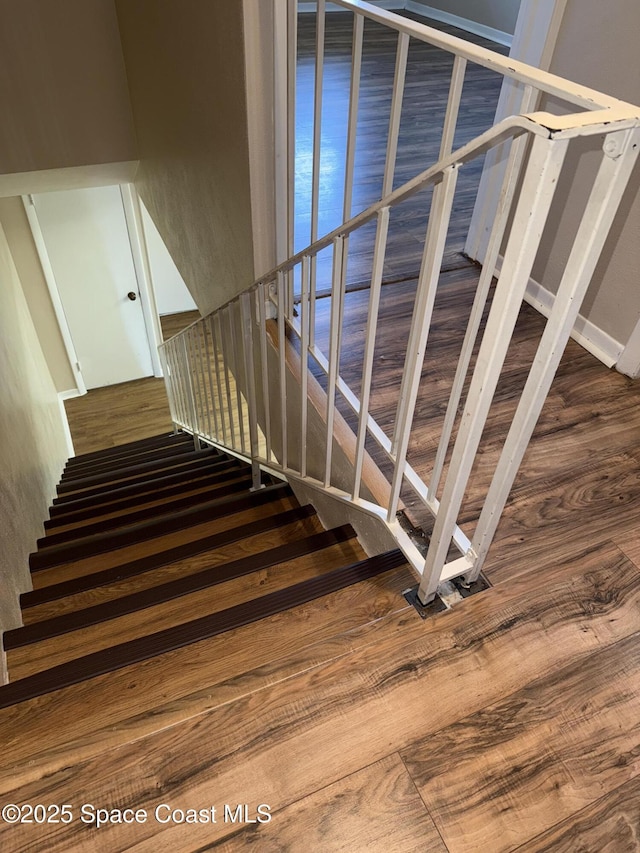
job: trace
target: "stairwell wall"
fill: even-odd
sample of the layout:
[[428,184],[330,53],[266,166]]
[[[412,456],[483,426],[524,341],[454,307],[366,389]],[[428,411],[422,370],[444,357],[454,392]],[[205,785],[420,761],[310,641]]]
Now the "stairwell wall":
[[[63,418],[56,389],[45,360],[4,231],[0,224],[0,436],[0,518],[0,632],[21,625],[18,595],[31,588],[27,557],[43,532],[42,525],[67,456],[67,449]],[[6,680],[3,660],[2,665],[2,681]]]
[[204,3],[200,0],[115,0],[117,10],[139,150],[140,167],[135,182],[140,195],[200,311],[206,314],[249,286],[254,278],[251,200],[242,3]]
[[34,171],[76,167],[91,164],[127,162],[136,159],[136,147],[117,21],[112,0],[21,0],[2,3],[2,26],[0,30],[0,114],[0,175],[15,173],[30,175]]

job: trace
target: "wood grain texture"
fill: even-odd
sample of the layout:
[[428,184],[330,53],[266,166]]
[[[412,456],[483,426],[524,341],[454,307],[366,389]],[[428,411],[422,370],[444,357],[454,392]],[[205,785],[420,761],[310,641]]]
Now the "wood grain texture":
[[[605,551],[584,555],[580,562],[559,566],[547,576],[548,587],[536,590],[527,576],[498,591],[496,587],[425,624],[415,619],[410,630],[386,636],[378,634],[377,641],[129,744],[58,771],[5,793],[11,801],[35,801],[47,793],[82,791],[84,798],[107,803],[134,799],[142,808],[154,804],[160,790],[163,800],[188,801],[194,808],[210,802],[267,802],[277,810],[435,732],[581,660],[594,652],[623,643],[636,632],[639,589],[637,570],[619,554]],[[162,851],[207,844],[228,833],[229,827],[170,827],[163,829],[147,824],[141,827],[105,827],[100,836],[106,846]],[[48,841],[50,850],[72,849],[79,839],[77,827],[69,826]],[[592,607],[596,590],[599,604]]]
[[252,850],[268,853],[302,853],[306,851],[322,851],[328,853],[343,851],[370,851],[374,853],[448,853],[409,775],[397,754],[393,754],[273,814],[271,822],[242,829],[230,839],[213,848],[223,853]]
[[640,776],[635,777],[604,796],[591,805],[581,810],[518,848],[518,853],[597,853],[636,853],[640,847]]
[[123,577],[108,584],[93,587],[84,591],[23,609],[23,620],[26,625],[69,612],[99,604],[155,586],[182,578],[194,573],[225,564],[230,561],[249,557],[265,550],[320,532],[324,529],[315,515],[301,520],[251,535],[213,549],[203,549],[201,553],[173,561],[152,571],[129,577]]
[[138,506],[128,508],[123,512],[109,513],[107,517],[101,515],[86,523],[69,531],[58,531],[38,540],[39,550],[58,546],[91,537],[107,534],[118,529],[153,519],[158,516],[170,518],[176,512],[206,504],[211,501],[234,496],[239,497],[248,491],[251,486],[252,481],[250,476],[243,472],[238,476],[205,488],[190,490],[178,495],[172,495],[156,501],[151,501],[146,505],[142,501]]
[[247,509],[217,518],[171,533],[114,550],[35,572],[32,577],[34,589],[40,589],[47,586],[109,568],[113,568],[131,560],[136,560],[152,554],[159,554],[170,548],[243,525],[272,515],[276,516],[297,505],[294,499],[286,497],[262,506]]
[[342,566],[357,562],[365,556],[357,542],[347,541],[319,550],[315,553],[266,568],[248,575],[197,591],[150,607],[109,620],[108,627],[103,622],[7,651],[8,666],[12,682],[88,654],[212,614],[295,584]]
[[58,517],[59,522],[67,520],[66,524],[61,523],[48,527],[45,540],[60,533],[72,531],[79,536],[84,535],[86,528],[100,521],[115,520],[120,519],[122,524],[127,521],[129,512],[133,509],[137,510],[154,506],[161,507],[168,499],[211,493],[222,484],[230,484],[242,477],[242,472],[236,468],[232,468],[220,475],[214,475],[197,478],[182,484],[157,489],[144,495],[125,498],[101,505],[94,510],[79,510],[75,513]]
[[[3,748],[0,764],[0,790],[7,790],[67,766],[71,756],[83,760],[176,723],[317,666],[321,662],[340,656],[390,633],[398,634],[416,626],[414,615],[399,594],[412,579],[408,567],[402,567],[368,581],[336,592],[324,599],[321,606],[305,605],[279,614],[261,622],[137,664],[30,701],[10,709],[0,709],[0,732]],[[24,737],[26,727],[33,737]]]
[[355,538],[355,532],[349,524],[270,549],[263,548],[257,555],[231,560],[224,564],[206,568],[201,571],[180,577],[168,582],[155,584],[145,589],[67,613],[61,613],[36,625],[24,626],[5,632],[3,636],[5,650],[108,621],[117,617],[143,610],[217,584],[247,575],[323,549],[333,544]]
[[85,395],[65,401],[65,408],[68,417],[74,447],[77,455],[116,446],[128,440],[135,440],[153,436],[172,429],[171,417],[163,379],[150,378],[92,390]]
[[404,750],[401,754],[451,853],[483,850],[510,851],[629,780],[637,773],[637,750],[640,743],[640,661],[631,662],[640,642],[638,632],[611,646],[587,655],[530,684],[510,696]]
[[125,498],[136,497],[143,499],[157,489],[171,488],[184,485],[204,477],[219,477],[223,479],[231,474],[240,472],[243,467],[237,460],[227,461],[214,459],[210,461],[198,463],[194,468],[187,471],[180,469],[175,473],[158,477],[140,484],[120,487],[114,489],[100,490],[96,496],[75,499],[55,504],[50,507],[51,522],[55,523],[59,518],[84,510],[99,513],[102,506]]

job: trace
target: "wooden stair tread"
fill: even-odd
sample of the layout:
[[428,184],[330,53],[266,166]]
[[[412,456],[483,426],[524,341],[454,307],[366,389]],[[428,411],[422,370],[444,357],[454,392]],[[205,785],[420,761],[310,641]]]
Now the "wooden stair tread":
[[151,539],[198,525],[250,507],[257,507],[277,499],[279,495],[290,493],[290,487],[283,482],[258,491],[218,498],[205,502],[198,502],[197,506],[154,516],[149,519],[110,531],[59,545],[55,545],[31,554],[29,558],[29,564],[32,572],[88,558],[94,558],[105,553],[141,543]]
[[370,578],[403,564],[406,558],[398,551],[392,551],[312,578],[253,600],[247,601],[212,615],[205,616],[165,630],[101,650],[0,687],[0,707],[6,707],[28,699],[137,662],[259,620],[333,592],[344,587]]
[[183,559],[185,554],[193,554],[216,547],[217,543],[224,543],[235,540],[249,532],[278,526],[289,511],[298,513],[301,509],[293,496],[287,495],[268,503],[216,518],[202,524],[152,539],[126,548],[34,573],[33,578],[34,590],[21,596],[21,605],[25,606],[36,601],[49,600],[54,596],[69,594],[71,587],[76,591],[150,570],[178,559]]
[[93,498],[102,497],[107,494],[128,487],[133,488],[152,484],[162,477],[173,475],[179,476],[196,471],[208,464],[225,462],[224,458],[205,450],[202,455],[195,457],[186,457],[185,461],[167,468],[159,469],[129,478],[107,483],[99,484],[93,487],[61,494],[53,499],[53,507],[74,503],[78,506],[78,501],[83,500],[88,501]]
[[92,606],[178,579],[214,566],[220,566],[231,561],[257,554],[263,550],[273,548],[324,531],[323,527],[315,514],[311,514],[311,507],[306,507],[310,514],[301,516],[302,509],[298,511],[297,520],[286,523],[281,518],[269,517],[269,521],[278,523],[253,534],[249,530],[243,537],[224,544],[217,544],[214,550],[202,549],[197,553],[170,562],[151,571],[135,574],[58,598],[29,606],[23,606],[23,623],[27,625]]
[[74,466],[71,468],[65,467],[61,477],[62,481],[91,475],[126,466],[138,464],[156,459],[161,461],[163,457],[177,455],[191,452],[195,450],[193,440],[182,442],[156,448],[140,451],[122,456],[118,456]]
[[144,447],[148,448],[158,446],[165,444],[188,442],[193,443],[193,437],[186,433],[168,433],[128,442],[97,450],[77,455],[69,458],[67,466],[79,464],[98,458],[109,458],[114,455],[117,455],[129,452],[136,452],[139,448]]
[[[106,624],[100,622],[23,646],[7,650],[7,662],[11,681],[18,680],[86,655],[180,626],[250,602],[258,609],[263,596],[283,591],[297,584],[363,560],[364,554],[355,540],[347,539],[331,543],[328,539],[324,546],[313,552],[258,568],[255,572],[248,572],[169,600],[121,615],[117,615]],[[40,626],[31,626],[35,631]]]
[[64,524],[60,524],[48,529],[43,540],[44,543],[53,534],[71,531],[77,531],[78,536],[83,535],[84,528],[98,521],[126,519],[131,508],[137,510],[154,506],[159,508],[166,502],[167,498],[194,496],[198,494],[212,493],[214,488],[221,484],[229,483],[240,478],[240,474],[237,469],[222,479],[210,481],[207,477],[179,488],[172,489],[168,495],[149,493],[142,498],[125,499],[124,506],[119,506],[117,501],[115,509],[108,510],[106,504],[102,510],[95,512],[84,518]]
[[157,582],[152,586],[140,591],[128,594],[107,602],[57,616],[28,627],[22,627],[6,631],[3,636],[5,650],[13,649],[35,642],[109,620],[150,607],[231,580],[319,551],[339,542],[345,542],[355,537],[355,532],[349,524],[344,526],[301,538],[291,542],[222,564],[215,565],[176,579],[162,583]]
[[70,499],[52,505],[49,510],[50,518],[45,524],[45,528],[54,527],[62,518],[82,512],[90,514],[104,506],[129,498],[134,499],[152,494],[157,490],[173,488],[208,477],[222,477],[234,470],[242,470],[245,466],[236,459],[215,458],[210,461],[204,461],[197,465],[191,466],[189,470],[182,469],[175,473],[146,480],[140,484],[108,489],[97,490],[96,494],[74,500]]
[[133,544],[38,571],[32,575],[33,588],[37,589],[81,576],[113,568],[149,557],[149,565],[158,560],[164,561],[163,554],[171,549],[181,547],[239,526],[251,523],[270,516],[275,516],[298,505],[296,499],[291,495],[286,495],[258,505],[251,505],[243,509],[236,504],[228,504],[229,512],[196,524],[140,541]]
[[106,516],[100,516],[93,521],[70,529],[51,532],[46,536],[37,540],[38,550],[44,550],[57,545],[74,541],[154,518],[160,515],[174,512],[235,494],[250,489],[252,482],[250,474],[239,472],[238,476],[212,486],[206,486],[181,495],[160,498],[145,505],[141,505],[118,512],[111,513]]
[[107,486],[117,482],[124,482],[137,477],[184,466],[202,459],[219,457],[219,453],[210,447],[199,451],[194,450],[187,453],[182,453],[139,464],[114,468],[100,474],[86,476],[58,483],[57,492],[59,496],[66,496],[71,493],[76,494],[97,486]]
[[115,498],[111,495],[111,499],[104,502],[93,502],[88,506],[72,509],[65,513],[58,513],[44,523],[47,536],[68,527],[78,526],[133,507],[140,507],[158,501],[216,485],[241,476],[245,470],[244,466],[228,465],[221,468],[199,471],[194,471],[192,475],[167,484],[155,484],[135,494]]
[[[370,636],[418,626],[414,614],[399,593],[413,582],[413,575],[406,564],[360,584],[351,585],[325,596],[323,607],[312,607],[304,604],[265,619],[128,666],[0,710],[0,742],[4,743],[0,761],[0,784],[7,778],[12,786],[24,778],[35,778],[69,763],[74,756],[84,758],[155,731],[158,720],[162,726],[187,718],[230,699],[230,685],[235,692],[253,690],[353,648],[359,643],[371,642]],[[239,676],[257,669],[255,677],[239,680]],[[16,728],[16,714],[20,715],[21,726]]]

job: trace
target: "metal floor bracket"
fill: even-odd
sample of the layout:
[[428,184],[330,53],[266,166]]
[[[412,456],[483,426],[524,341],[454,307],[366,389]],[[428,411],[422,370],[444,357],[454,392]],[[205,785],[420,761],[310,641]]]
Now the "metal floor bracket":
[[426,619],[438,613],[448,610],[466,598],[470,597],[491,587],[490,583],[484,574],[480,574],[478,580],[470,584],[466,583],[462,577],[443,583],[439,588],[434,600],[426,606],[421,603],[417,597],[418,585],[408,589],[402,593],[406,601],[415,609],[422,619]]
[[432,602],[425,606],[417,599],[418,584],[404,591],[403,596],[408,603],[414,608],[422,619],[426,619],[439,613],[450,609],[445,603],[437,594]]

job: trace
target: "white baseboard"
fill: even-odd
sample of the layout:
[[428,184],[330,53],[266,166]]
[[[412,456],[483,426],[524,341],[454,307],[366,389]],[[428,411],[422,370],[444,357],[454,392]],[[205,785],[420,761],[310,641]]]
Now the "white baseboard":
[[[617,362],[624,348],[622,344],[582,315],[578,314],[571,337],[589,352],[609,368],[613,367]],[[530,277],[525,294],[525,301],[544,316],[548,318],[554,301],[554,294]],[[496,276],[498,276],[502,265],[502,257],[499,257],[496,266]]]
[[512,47],[513,35],[466,18],[411,0],[405,0],[404,9],[423,16],[461,29],[505,46]]
[[[367,0],[371,5],[391,11],[405,10],[406,0]],[[298,13],[316,12],[317,5],[315,0],[299,0],[298,5]],[[332,4],[329,0],[326,5],[326,11],[331,12],[337,11],[344,12],[350,11],[344,7]]]
[[76,388],[72,389],[66,390],[58,393],[59,398],[63,401],[68,399],[72,399],[81,396],[85,395]]

